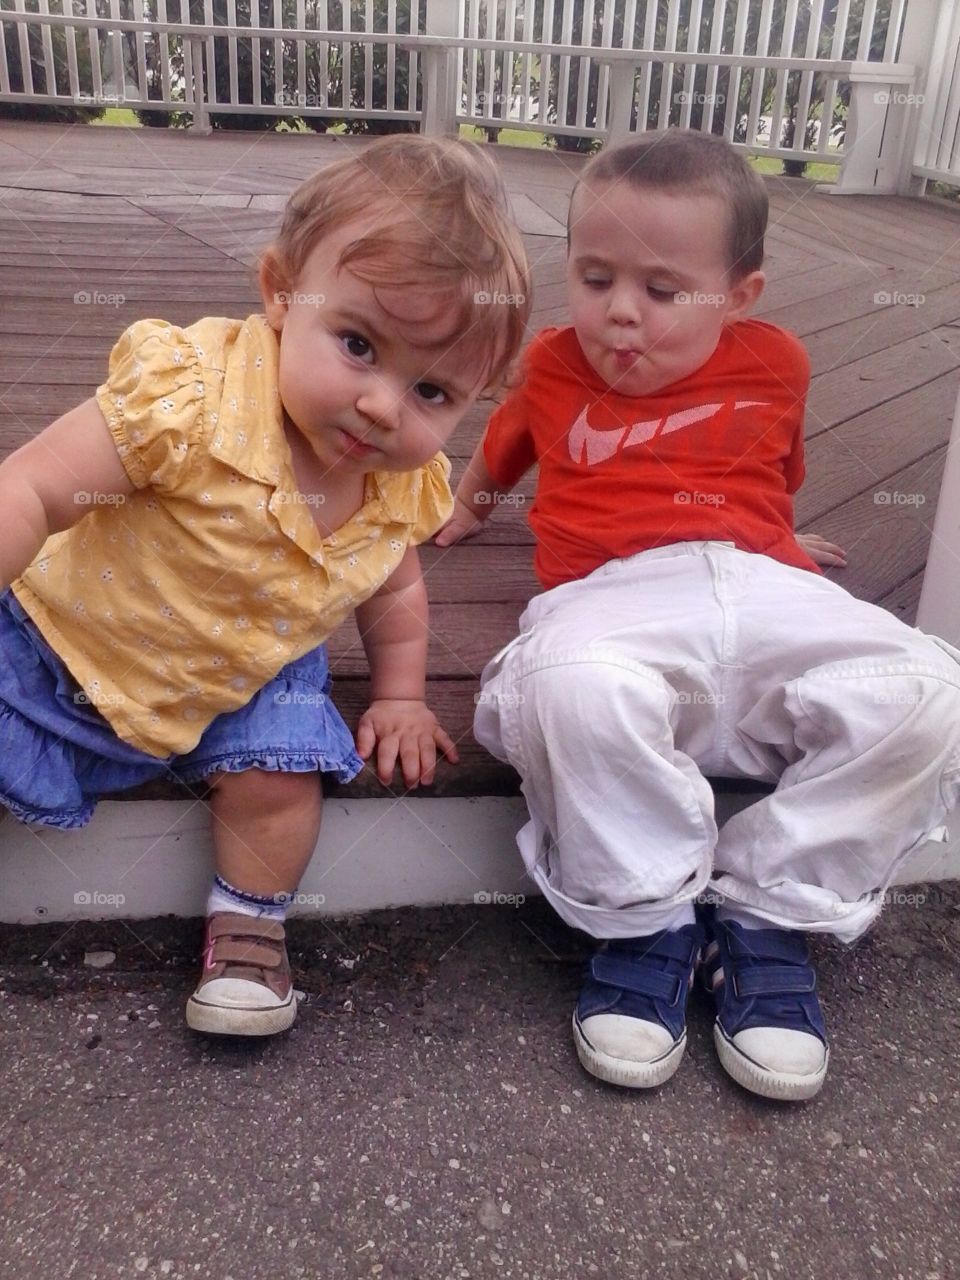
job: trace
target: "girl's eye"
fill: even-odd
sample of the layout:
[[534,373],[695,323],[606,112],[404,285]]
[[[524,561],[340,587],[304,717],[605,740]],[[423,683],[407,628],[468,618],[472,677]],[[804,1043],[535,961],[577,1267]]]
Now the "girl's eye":
[[416,392],[420,398],[433,405],[441,405],[447,402],[447,395],[445,391],[435,384],[427,382],[418,382],[415,387]]
[[584,277],[584,284],[591,288],[599,289],[607,287],[610,283],[609,278],[597,277]]
[[648,293],[654,298],[660,300],[672,300],[676,298],[678,291],[664,288],[659,288],[652,285],[647,285]]
[[346,333],[340,336],[343,344],[349,353],[356,358],[363,359],[373,355],[373,349],[370,343],[359,334],[351,333]]

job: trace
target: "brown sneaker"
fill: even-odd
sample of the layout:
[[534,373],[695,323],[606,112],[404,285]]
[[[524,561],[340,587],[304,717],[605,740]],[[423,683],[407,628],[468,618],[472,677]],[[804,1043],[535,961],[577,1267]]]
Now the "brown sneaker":
[[214,1034],[246,1036],[267,1036],[289,1029],[296,1018],[297,1004],[292,985],[283,924],[276,920],[220,911],[208,917],[201,981],[188,1002],[186,1011],[187,1025],[194,1030]]

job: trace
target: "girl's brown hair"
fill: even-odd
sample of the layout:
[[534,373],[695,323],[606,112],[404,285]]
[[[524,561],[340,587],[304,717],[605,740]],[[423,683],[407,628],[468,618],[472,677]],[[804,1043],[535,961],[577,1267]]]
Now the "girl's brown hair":
[[366,225],[341,254],[339,264],[374,286],[427,289],[449,296],[461,340],[469,332],[482,355],[486,390],[496,389],[520,348],[530,310],[530,278],[523,243],[511,216],[505,190],[494,162],[474,143],[409,135],[385,138],[358,149],[307,179],[289,198],[279,235],[270,249],[288,282],[295,282],[313,248],[330,232],[358,219]]

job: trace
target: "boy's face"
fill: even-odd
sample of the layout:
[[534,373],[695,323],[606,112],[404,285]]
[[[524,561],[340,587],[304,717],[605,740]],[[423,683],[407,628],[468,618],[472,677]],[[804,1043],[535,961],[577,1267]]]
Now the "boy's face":
[[415,469],[437,454],[483,387],[483,371],[478,365],[475,342],[453,331],[449,302],[428,289],[375,288],[348,269],[337,267],[340,252],[364,230],[354,224],[330,236],[312,250],[295,283],[284,282],[275,261],[268,258],[261,270],[261,289],[265,312],[280,341],[279,391],[287,422],[305,440],[325,472],[361,474],[375,470],[402,471]]
[[728,212],[718,197],[639,189],[624,182],[604,182],[579,188],[571,211],[567,279],[571,315],[580,345],[593,369],[614,391],[631,396],[647,395],[680,380],[703,365],[716,349],[724,324],[744,316],[763,288],[764,276],[757,270],[731,286],[726,275],[726,235]]

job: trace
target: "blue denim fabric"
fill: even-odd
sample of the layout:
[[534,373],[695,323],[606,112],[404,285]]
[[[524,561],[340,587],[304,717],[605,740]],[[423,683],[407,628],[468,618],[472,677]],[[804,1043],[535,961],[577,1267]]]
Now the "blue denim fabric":
[[317,771],[333,772],[341,783],[351,780],[363,767],[351,734],[329,696],[332,684],[324,645],[286,666],[243,707],[215,718],[191,753],[158,759],[124,742],[93,706],[9,590],[0,595],[0,802],[21,820],[63,828],[81,827],[90,820],[98,798],[165,776],[191,783],[216,772],[240,772],[251,769],[298,772]]

